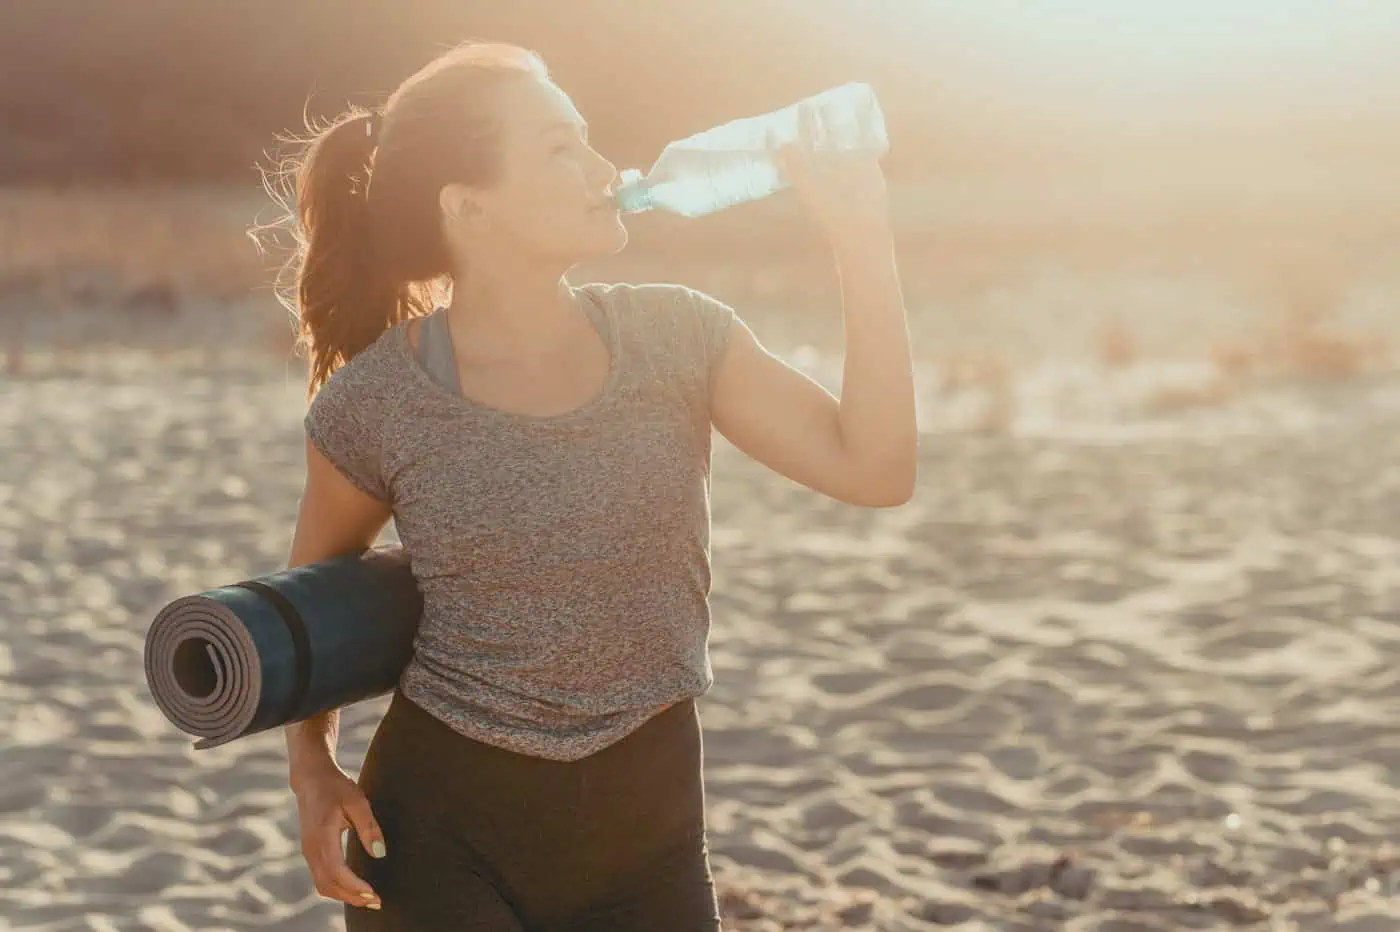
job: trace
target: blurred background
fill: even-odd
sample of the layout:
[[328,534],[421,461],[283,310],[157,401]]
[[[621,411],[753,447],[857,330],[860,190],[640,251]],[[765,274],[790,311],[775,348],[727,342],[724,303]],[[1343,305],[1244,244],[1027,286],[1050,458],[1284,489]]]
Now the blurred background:
[[[778,0],[522,2],[309,0],[297,3],[49,0],[7,4],[0,33],[0,57],[12,79],[0,85],[0,301],[12,351],[149,335],[188,349],[211,319],[216,340],[247,334],[277,350],[289,326],[270,289],[279,253],[258,250],[247,229],[276,217],[256,169],[275,165],[284,137],[353,103],[375,103],[443,47],[472,36],[517,42],[539,50],[594,127],[595,144],[620,166],[646,167],[668,141],[738,116],[766,111],[848,79],[872,82],[884,105],[893,143],[888,163],[903,270],[920,352],[946,383],[995,382],[1056,357],[1093,357],[1115,365],[1164,356],[1210,362],[1167,393],[1175,400],[1224,391],[1216,376],[1290,367],[1334,375],[1374,369],[1395,329],[1400,242],[1400,8],[1384,4],[1277,0],[1018,3],[935,0]],[[824,250],[787,198],[778,197],[695,222],[660,215],[636,217],[627,254],[575,277],[683,280],[738,304],[774,346],[803,359],[827,358],[840,344],[835,285]]]

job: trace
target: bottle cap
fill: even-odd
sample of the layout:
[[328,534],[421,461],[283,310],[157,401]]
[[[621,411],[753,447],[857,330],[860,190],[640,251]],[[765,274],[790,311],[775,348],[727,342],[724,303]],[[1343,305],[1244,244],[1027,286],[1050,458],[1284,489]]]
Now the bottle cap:
[[644,175],[639,169],[624,169],[619,175],[619,180],[614,195],[618,208],[625,212],[639,212],[652,208],[652,202],[644,182]]

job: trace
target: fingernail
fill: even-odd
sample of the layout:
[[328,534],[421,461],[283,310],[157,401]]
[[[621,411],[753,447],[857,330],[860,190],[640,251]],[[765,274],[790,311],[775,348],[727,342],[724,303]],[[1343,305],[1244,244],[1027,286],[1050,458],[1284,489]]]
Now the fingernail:
[[377,840],[372,843],[371,852],[372,856],[377,859],[385,857],[387,851],[383,841]]
[[359,895],[364,899],[375,899],[376,894],[372,892],[363,892]]
[[375,901],[366,904],[366,908],[374,910],[379,910],[382,908],[379,902]]

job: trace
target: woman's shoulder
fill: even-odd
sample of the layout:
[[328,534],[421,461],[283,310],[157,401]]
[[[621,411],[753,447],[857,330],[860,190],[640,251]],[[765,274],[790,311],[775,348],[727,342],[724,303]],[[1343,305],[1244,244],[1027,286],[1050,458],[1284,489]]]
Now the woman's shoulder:
[[615,317],[636,330],[663,333],[704,323],[705,318],[734,316],[732,309],[722,301],[696,288],[680,283],[653,281],[640,283],[624,282],[586,284],[578,287],[611,309]]
[[710,297],[694,288],[680,283],[653,281],[649,282],[592,282],[576,286],[580,290],[620,309],[633,310],[662,310],[670,306],[686,305],[697,299]]
[[376,399],[386,399],[399,389],[403,376],[402,366],[397,365],[401,352],[398,342],[404,338],[404,323],[399,323],[387,329],[371,343],[335,369],[318,391],[316,397],[324,395],[330,400],[342,400],[360,403]]
[[724,347],[737,315],[729,305],[707,293],[686,285],[667,282],[621,283],[584,286],[611,309],[611,315],[631,344],[654,359],[671,361],[685,371],[710,370]]
[[336,369],[314,394],[302,420],[308,437],[326,457],[359,487],[381,501],[389,502],[391,493],[385,478],[383,452],[387,434],[397,422],[394,400],[398,397],[398,376],[390,354],[396,349],[391,341],[398,335],[392,331],[387,331]]

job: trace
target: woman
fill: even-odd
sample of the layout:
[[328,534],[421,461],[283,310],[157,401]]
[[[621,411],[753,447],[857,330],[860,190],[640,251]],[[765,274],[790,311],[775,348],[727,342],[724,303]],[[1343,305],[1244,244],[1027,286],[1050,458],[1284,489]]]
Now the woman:
[[[616,169],[588,145],[586,124],[534,54],[511,46],[472,43],[452,50],[403,83],[380,113],[352,111],[311,141],[295,170],[300,235],[295,309],[310,357],[312,401],[306,416],[307,474],[289,564],[298,565],[369,547],[392,515],[426,602],[414,653],[368,750],[357,784],[337,766],[335,712],[287,727],[290,779],[298,804],[303,852],[320,894],[344,902],[348,930],[712,930],[720,928],[707,852],[696,698],[709,689],[709,466],[711,425],[750,456],[820,493],[861,506],[892,506],[908,500],[915,482],[916,438],[911,364],[881,172],[875,159],[798,151],[785,155],[798,191],[829,238],[842,275],[847,333],[846,381],[839,401],[765,351],[728,306],[684,286],[568,285],[571,266],[622,249],[627,236],[610,196]],[[451,302],[435,309],[429,284],[451,281]]]

